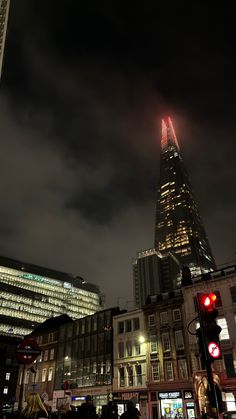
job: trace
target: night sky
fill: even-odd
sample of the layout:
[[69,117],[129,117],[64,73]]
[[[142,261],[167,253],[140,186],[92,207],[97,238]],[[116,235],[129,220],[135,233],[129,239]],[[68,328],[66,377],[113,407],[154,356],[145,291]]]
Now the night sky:
[[61,0],[12,0],[0,97],[1,150],[0,159],[0,254],[6,256],[76,274],[100,286],[101,291],[105,293],[107,307],[118,303],[125,308],[132,308],[132,260],[138,250],[153,247],[154,241],[155,203],[159,176],[160,118],[171,115],[185,163],[189,173],[217,265],[236,260],[235,221],[236,194],[235,179],[236,98],[235,15],[232,2],[211,6],[204,2],[171,2],[143,1],[129,2]]

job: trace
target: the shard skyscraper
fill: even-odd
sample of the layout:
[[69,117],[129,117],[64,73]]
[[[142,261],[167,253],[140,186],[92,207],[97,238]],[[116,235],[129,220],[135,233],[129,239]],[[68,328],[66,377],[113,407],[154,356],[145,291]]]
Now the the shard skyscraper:
[[180,149],[171,119],[167,118],[166,120],[162,120],[161,147],[160,170],[160,186],[158,192],[156,211],[155,240],[155,247],[158,252],[170,252],[178,258],[181,266],[188,266],[193,276],[213,270],[216,267],[214,261],[203,224],[193,193],[192,187],[182,159]]

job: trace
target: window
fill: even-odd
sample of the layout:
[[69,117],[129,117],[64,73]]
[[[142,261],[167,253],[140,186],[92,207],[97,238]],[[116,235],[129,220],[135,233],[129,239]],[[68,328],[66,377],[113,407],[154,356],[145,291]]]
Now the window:
[[135,355],[140,355],[141,353],[141,347],[139,342],[137,341],[135,341],[135,347],[134,345],[135,349]]
[[165,364],[165,369],[166,377],[167,381],[173,381],[174,377],[173,376],[173,369],[172,362],[170,361],[166,361]]
[[135,366],[136,374],[136,385],[142,385],[142,366],[139,364]]
[[153,353],[157,353],[157,340],[156,335],[151,335],[150,338],[150,352]]
[[124,322],[122,321],[120,322],[118,322],[118,334],[124,333]]
[[11,364],[11,358],[6,358],[6,366],[10,366]]
[[131,320],[126,320],[126,332],[131,332],[132,331],[132,327]]
[[217,321],[217,323],[221,328],[222,329],[220,335],[219,334],[220,340],[226,340],[230,339],[230,338],[228,330],[227,322],[225,318],[219,318],[215,321]]
[[126,353],[128,357],[132,356],[132,343],[131,341],[127,341],[126,346]]
[[48,361],[48,350],[45,350],[44,353],[44,359],[43,357],[44,361]]
[[178,330],[176,331],[175,332],[175,338],[176,348],[177,350],[184,349],[184,345],[183,334],[182,330]]
[[180,321],[181,319],[181,312],[179,308],[178,309],[174,309],[173,312],[173,321]]
[[231,296],[233,304],[234,303],[236,303],[236,286],[234,286],[230,288]]
[[8,394],[8,387],[6,386],[4,386],[3,390],[3,394]]
[[50,351],[50,360],[53,360],[54,358],[54,349],[53,347]]
[[179,359],[178,362],[179,378],[186,379],[184,378],[188,378],[188,373],[186,359]]
[[139,330],[140,326],[139,322],[139,318],[134,318],[133,321],[133,329],[134,331]]
[[49,368],[48,377],[48,381],[52,381],[53,372],[53,368],[51,367]]
[[155,325],[155,315],[153,314],[151,315],[149,315],[148,318],[148,326],[151,327]]
[[49,333],[48,337],[48,341],[49,343],[54,341],[54,332],[50,333]]
[[47,369],[45,367],[42,371],[42,382],[45,382],[46,380]]
[[152,365],[152,377],[153,381],[160,381],[160,366],[159,362],[153,362]]
[[85,332],[85,323],[84,319],[81,323],[81,334],[84,334]]
[[133,386],[133,368],[132,366],[128,366],[127,368],[128,382],[128,386]]
[[169,333],[163,333],[162,336],[162,340],[163,350],[164,352],[169,351],[170,351],[170,342]]
[[233,355],[231,354],[224,354],[224,359],[225,367],[227,374],[228,377],[236,377],[236,371],[235,369]]
[[6,381],[9,381],[10,379],[10,372],[7,372],[5,378]]
[[125,380],[124,371],[124,367],[121,367],[119,370],[119,385],[120,387],[124,387],[125,385]]
[[93,331],[96,331],[97,329],[97,317],[94,317],[93,320]]
[[160,320],[161,324],[167,324],[168,322],[168,312],[161,312],[160,315]]
[[119,358],[123,358],[124,356],[124,342],[119,342],[118,345],[118,354]]

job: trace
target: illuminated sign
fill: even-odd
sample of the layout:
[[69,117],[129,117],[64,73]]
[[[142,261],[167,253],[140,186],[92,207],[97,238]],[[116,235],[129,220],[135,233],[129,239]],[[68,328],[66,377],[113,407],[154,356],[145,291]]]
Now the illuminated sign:
[[161,399],[173,399],[182,398],[181,393],[182,392],[176,391],[174,392],[159,392],[158,394],[158,398]]
[[193,398],[193,394],[192,391],[184,391],[184,399],[192,399]]

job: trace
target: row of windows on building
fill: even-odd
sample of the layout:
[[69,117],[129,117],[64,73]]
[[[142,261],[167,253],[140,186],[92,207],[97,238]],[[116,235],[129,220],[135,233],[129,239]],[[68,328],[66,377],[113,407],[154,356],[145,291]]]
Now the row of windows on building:
[[99,331],[110,331],[112,326],[112,322],[110,314],[106,316],[106,312],[104,318],[104,313],[99,313],[98,315],[90,316],[84,319],[80,319],[79,321],[76,321],[74,325],[71,325],[66,327],[68,328],[61,328],[59,337],[61,341],[62,340],[66,338],[68,339],[72,338],[73,334],[73,329],[76,337],[77,336],[86,334],[95,333]]
[[130,319],[123,321],[118,322],[118,334],[127,333],[139,330],[140,326],[139,318],[138,317],[136,318]]
[[[162,380],[169,381],[174,381],[174,379],[188,379],[188,371],[186,359],[182,358],[177,360],[177,367],[178,369],[176,378],[174,375],[173,363],[170,359],[164,362],[164,370],[162,373],[161,369],[160,362],[154,360],[151,364],[151,374],[152,372],[151,381],[158,382]],[[126,387],[142,385],[144,384],[143,379],[143,373],[142,369],[143,367],[141,363],[137,365],[133,365],[121,366],[119,369],[119,387]]]
[[[168,311],[166,311],[160,312],[160,324],[163,325],[168,324],[171,319],[174,323],[175,322],[181,321],[181,312],[180,308],[177,308],[172,310],[172,319],[169,318],[169,314]],[[148,316],[148,326],[151,327],[156,325],[158,321],[158,319],[156,315],[154,314],[152,314]]]
[[[43,368],[42,370],[38,369],[34,372],[27,370],[24,380],[24,384],[29,384],[29,382],[33,383],[44,382],[48,382],[52,381],[53,377],[53,373],[54,369],[53,367],[48,367],[50,368]],[[19,382],[19,386],[22,382],[22,372],[20,375]]]

